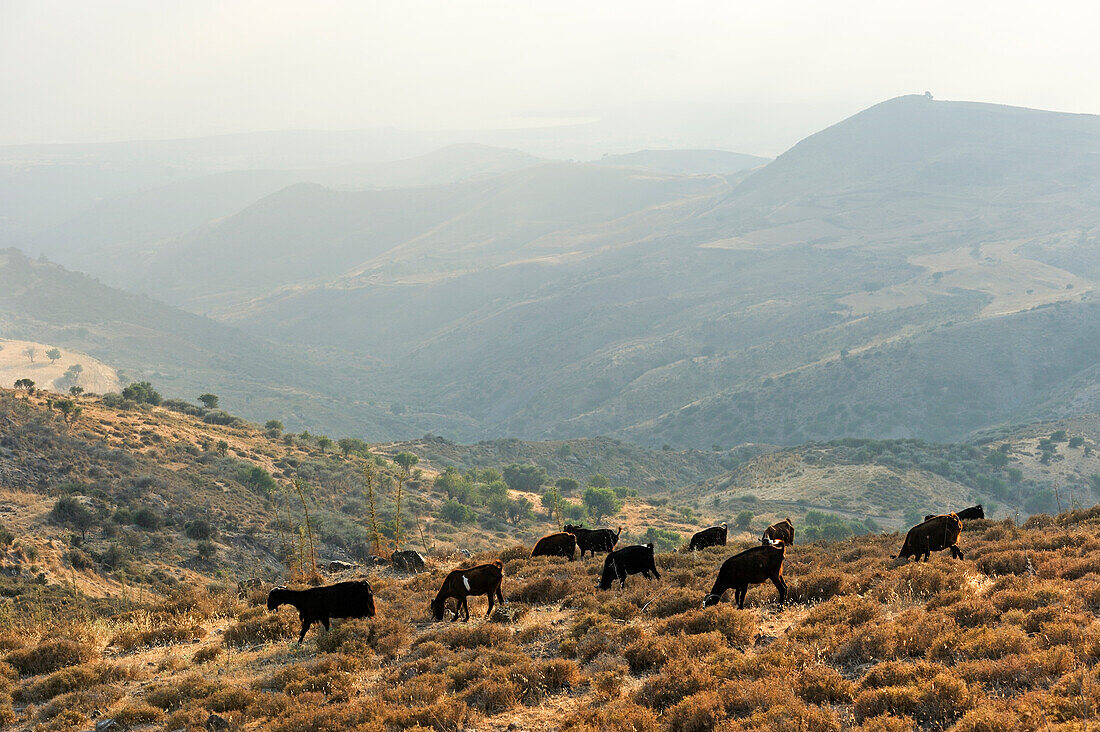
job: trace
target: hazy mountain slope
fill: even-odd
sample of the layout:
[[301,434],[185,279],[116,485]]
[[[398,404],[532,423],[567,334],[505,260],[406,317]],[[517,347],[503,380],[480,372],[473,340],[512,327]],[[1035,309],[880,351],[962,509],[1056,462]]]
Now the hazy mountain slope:
[[604,165],[614,165],[649,170],[662,173],[680,175],[730,175],[762,166],[770,162],[770,158],[756,156],[720,150],[644,150],[631,153],[615,155],[606,155],[594,162]]
[[618,168],[571,164],[545,164],[506,174],[440,186],[357,191],[339,191],[310,184],[293,185],[202,231],[192,233],[162,248],[146,267],[146,288],[176,302],[201,302],[209,296],[227,304],[282,287],[303,285],[314,279],[371,277],[380,269],[397,278],[412,272],[432,278],[452,270],[477,269],[552,252],[552,242],[540,248],[537,243],[575,228],[606,222],[659,204],[723,189],[720,179],[669,177]]
[[[4,337],[48,343],[87,353],[121,372],[122,381],[148,379],[167,397],[193,399],[207,390],[221,396],[223,405],[241,415],[261,421],[276,417],[294,429],[329,430],[365,436],[423,434],[424,425],[390,414],[390,401],[379,388],[363,389],[370,382],[371,363],[360,359],[355,362],[263,341],[237,330],[144,297],[121,292],[53,264],[31,261],[14,249],[0,252],[0,332]],[[432,426],[451,421],[447,417],[436,414]]]
[[[953,441],[982,426],[1058,414],[1050,400],[1078,378],[1093,379],[1100,354],[1100,302],[1060,304],[1018,314],[940,327],[930,332],[802,369],[700,400],[656,420],[630,428],[626,435],[652,443],[697,444],[704,440],[733,445],[751,436],[785,444],[837,435],[910,437]],[[1088,402],[1076,406],[1087,410]]]
[[[471,178],[516,170],[537,164],[539,160],[518,151],[477,145],[454,145],[421,156],[401,160],[310,169],[228,171],[202,175],[180,172],[184,179],[163,185],[128,192],[99,201],[83,212],[21,241],[23,249],[43,252],[53,260],[100,277],[106,281],[136,291],[154,292],[149,282],[161,265],[157,255],[173,240],[197,229],[208,229],[215,221],[233,215],[263,198],[298,182],[344,188],[405,187],[440,185]],[[264,232],[253,232],[258,239],[264,237]]]
[[[1097,287],[1088,257],[1071,266],[1075,253],[1088,251],[1100,212],[1100,167],[1088,153],[1100,144],[1097,118],[905,97],[880,104],[807,139],[734,187],[713,186],[604,222],[585,219],[616,210],[578,206],[573,189],[517,184],[487,203],[330,281],[258,299],[232,312],[232,321],[270,336],[378,355],[378,343],[388,344],[382,378],[389,387],[480,424],[476,436],[562,437],[615,432],[651,444],[693,445],[878,433],[954,439],[983,424],[1030,415],[1055,394],[1036,387],[1017,392],[1013,383],[957,349],[937,328],[971,323],[964,332],[976,342],[1041,342],[1028,317],[997,320],[1045,304],[1083,301]],[[894,354],[909,343],[924,360],[884,357],[874,384],[850,386],[829,365],[843,351]],[[679,411],[695,403],[725,414],[730,394],[758,394],[761,418],[745,418],[742,425],[709,415],[694,426]],[[1047,378],[1074,379],[1091,350],[1071,339],[1077,315],[1050,326],[1065,336],[1062,364]],[[918,385],[927,369],[943,374],[990,373],[967,381],[965,399],[888,384]],[[1009,370],[1023,374],[1045,374],[1042,360],[1022,349]],[[512,180],[574,172],[576,166],[545,166],[517,173]],[[503,211],[531,214],[500,234],[491,227]],[[574,228],[557,227],[556,207],[575,207]],[[839,403],[859,412],[840,420],[817,416]],[[956,420],[960,403],[974,408]]]

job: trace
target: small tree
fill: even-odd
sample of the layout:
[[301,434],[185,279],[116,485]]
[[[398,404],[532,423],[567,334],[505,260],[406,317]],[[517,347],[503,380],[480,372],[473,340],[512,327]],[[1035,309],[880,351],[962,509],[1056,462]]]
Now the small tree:
[[320,449],[322,453],[325,453],[334,446],[334,442],[328,437],[323,435],[317,438],[317,444]]
[[269,436],[274,437],[278,437],[284,428],[284,426],[282,422],[276,419],[271,419],[266,422],[264,426]]
[[198,400],[208,409],[216,409],[218,406],[219,398],[217,395],[210,393],[206,393],[199,395]]
[[227,456],[229,445],[227,441],[223,440],[219,440],[216,444],[216,451],[218,455],[223,457]]
[[580,483],[575,479],[567,477],[557,478],[554,484],[558,489],[561,494],[568,494],[577,491],[580,487]]
[[356,438],[342,438],[336,443],[346,458],[353,452],[360,453],[366,455],[369,451],[369,446],[363,440]]
[[72,386],[68,389],[70,394],[75,397],[79,397],[84,391],[83,387],[77,386]]
[[45,354],[49,360],[53,363],[60,359],[62,354],[58,348],[54,347],[46,351]]
[[622,503],[611,488],[591,486],[585,490],[582,499],[583,503],[588,512],[597,523],[605,517],[618,513],[622,508]]
[[522,465],[513,463],[503,468],[503,479],[512,490],[530,492],[534,492],[550,480],[544,468],[536,465]]
[[35,382],[28,378],[21,378],[14,382],[14,388],[24,390],[29,394],[34,394],[35,390]]
[[412,467],[419,463],[419,457],[410,452],[402,451],[394,459],[395,463],[402,467],[402,468],[407,475],[410,472]]
[[611,483],[609,478],[599,473],[595,473],[589,479],[586,485],[599,488],[605,488],[610,487]]
[[95,525],[95,516],[83,503],[73,496],[61,496],[51,509],[50,518],[54,522],[80,532],[82,541],[86,540],[86,532]]
[[210,541],[206,540],[202,540],[197,543],[196,548],[197,553],[200,559],[207,561],[213,560],[217,553],[217,546]]
[[34,363],[37,352],[37,348],[33,345],[29,345],[23,349],[22,354],[27,357],[32,364]]
[[122,392],[123,397],[139,403],[147,403],[153,405],[159,405],[162,399],[161,396],[147,380],[142,382],[135,382],[126,387]]
[[748,530],[754,517],[753,512],[746,510],[742,510],[735,516],[735,525],[742,530]]

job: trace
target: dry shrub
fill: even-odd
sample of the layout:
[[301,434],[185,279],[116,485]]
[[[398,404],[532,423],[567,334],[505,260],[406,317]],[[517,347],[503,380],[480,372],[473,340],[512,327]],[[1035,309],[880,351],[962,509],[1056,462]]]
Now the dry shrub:
[[185,621],[169,624],[145,630],[129,629],[120,632],[111,639],[110,644],[125,651],[131,651],[138,648],[168,645],[178,643],[186,643],[200,639],[205,636],[206,631],[201,625]]
[[980,571],[988,575],[1023,575],[1029,572],[1029,562],[1027,552],[1020,550],[1007,550],[1009,551],[991,552],[977,558],[975,564]]
[[604,625],[590,628],[586,634],[575,643],[574,650],[575,656],[589,661],[602,654],[619,654],[622,648],[629,642],[629,638],[633,636],[633,631],[626,626],[617,626]]
[[502,643],[511,637],[511,630],[498,624],[482,623],[475,624],[450,624],[422,638],[436,641],[450,649],[465,649],[496,645]]
[[880,606],[865,598],[849,596],[841,596],[811,608],[799,625],[804,626],[814,626],[819,625],[849,627],[854,628],[881,616],[882,611]]
[[327,653],[340,653],[365,656],[369,656],[375,653],[388,658],[394,658],[411,639],[412,633],[408,624],[393,618],[377,618],[375,619],[353,619],[341,620],[329,631],[322,633],[317,640],[317,647],[319,651]]
[[204,648],[200,649],[193,654],[191,659],[193,664],[201,665],[215,661],[221,655],[221,648],[215,645],[211,645]]
[[1076,663],[1076,658],[1070,650],[1065,648],[1054,649],[1004,656],[994,660],[986,659],[963,661],[952,666],[953,672],[968,683],[978,683],[1006,692],[1017,692],[1034,688],[1069,671]]
[[670,659],[670,653],[668,639],[664,638],[657,638],[646,634],[624,647],[623,655],[627,661],[632,674],[637,675],[659,668]]
[[636,693],[635,701],[656,710],[661,711],[680,703],[684,698],[701,691],[712,689],[717,685],[717,681],[711,674],[694,666],[689,666],[666,670],[647,679]]
[[520,585],[509,593],[509,599],[530,604],[547,604],[559,602],[569,595],[573,589],[570,581],[544,576],[529,580]]
[[[965,582],[964,569],[953,559],[951,564],[944,562],[923,562],[908,564],[901,567],[893,581],[892,588],[896,596],[918,600],[926,600],[944,592],[950,592]],[[879,591],[880,598],[886,600],[891,598]],[[889,583],[882,588],[890,588]]]
[[602,603],[599,608],[599,612],[614,620],[629,620],[637,616],[640,611],[638,606],[623,597],[615,597]]
[[435,702],[442,695],[446,692],[450,685],[448,678],[440,673],[427,673],[420,675],[413,676],[402,683],[383,689],[382,696],[385,701],[396,704],[410,706],[421,706]]
[[447,697],[434,703],[415,707],[401,706],[387,708],[385,720],[387,727],[394,727],[404,730],[413,728],[417,726],[442,732],[455,732],[463,729],[469,713],[466,703],[458,699]]
[[234,711],[245,711],[254,705],[258,700],[260,695],[249,689],[231,686],[216,692],[205,699],[203,705],[213,712],[222,713]]
[[944,610],[959,626],[966,628],[988,625],[994,622],[1000,613],[987,598],[972,598],[957,603]]
[[630,730],[634,732],[657,732],[659,725],[657,715],[650,709],[626,699],[619,698],[590,711],[583,717],[566,720],[562,730],[569,732],[603,732],[607,730]]
[[708,608],[696,610],[667,618],[657,623],[654,630],[660,635],[697,634],[720,631],[730,645],[743,646],[750,645],[756,635],[757,625],[751,612],[740,611],[727,603]]
[[858,720],[889,714],[895,716],[910,716],[942,727],[959,717],[974,705],[977,695],[972,692],[965,682],[948,673],[938,672],[928,681],[912,682],[904,684],[867,688],[855,697],[853,708]]
[[724,682],[718,690],[728,714],[735,717],[746,717],[758,711],[762,711],[782,705],[794,703],[796,701],[792,690],[788,685],[776,682],[775,678],[766,678],[750,681]]
[[31,648],[21,648],[8,653],[4,660],[24,676],[51,673],[60,669],[84,663],[92,659],[96,654],[96,650],[90,643],[82,642],[68,638],[61,638],[53,640],[45,640]]
[[913,732],[919,728],[912,718],[905,716],[884,716],[882,717],[874,717],[866,720],[857,728],[862,732]]
[[824,704],[846,704],[851,703],[853,694],[853,684],[833,668],[825,665],[815,665],[803,668],[793,679],[793,686],[796,694],[804,701],[819,705]]
[[978,659],[986,658],[996,659],[1028,650],[1030,643],[1026,634],[1022,629],[1012,626],[1002,626],[1000,627],[979,627],[962,631],[955,645],[954,652],[960,658]]
[[360,666],[358,660],[352,656],[335,654],[316,661],[289,665],[277,671],[260,683],[261,688],[271,688],[293,696],[314,692],[322,694],[332,699],[345,700],[350,692],[354,682],[351,672]]
[[114,685],[99,685],[88,689],[83,689],[59,695],[38,709],[38,715],[40,719],[51,719],[66,712],[75,712],[82,715],[82,721],[86,721],[93,711],[107,709],[123,697],[123,691]]
[[515,624],[520,622],[528,613],[529,609],[522,605],[512,604],[510,603],[506,605],[496,605],[488,621],[503,624]]
[[960,718],[953,728],[951,732],[1003,732],[1007,730],[1020,729],[1018,717],[1003,700],[985,700],[978,706],[970,710]]
[[509,679],[494,674],[471,685],[463,696],[464,703],[487,714],[495,714],[510,709],[518,704],[522,696],[523,690],[519,684]]
[[300,622],[289,613],[269,612],[263,607],[249,609],[241,614],[236,622],[226,629],[223,638],[223,643],[227,646],[240,647],[263,644],[296,636],[300,629]]
[[531,549],[523,544],[515,544],[499,552],[498,557],[504,562],[509,562],[517,560],[525,560],[530,559]]
[[163,710],[171,712],[177,710],[193,699],[203,699],[215,693],[220,687],[215,683],[196,673],[171,682],[155,685],[146,689],[144,695],[145,701]]
[[712,690],[707,690],[689,696],[669,709],[663,716],[664,722],[672,732],[711,732],[727,716],[723,702],[717,693]]
[[539,663],[537,667],[538,678],[543,687],[551,691],[557,691],[575,686],[581,678],[580,668],[574,661],[563,659],[550,659]]
[[301,732],[306,729],[312,732],[384,732],[384,726],[380,717],[381,711],[376,704],[362,703],[315,705],[315,700],[302,699],[298,705],[289,709],[288,713],[269,727],[274,732]]
[[788,597],[790,601],[803,603],[824,601],[844,593],[849,580],[839,571],[825,570],[800,578],[797,583],[792,583]]
[[125,728],[143,724],[151,724],[162,720],[165,716],[163,711],[143,701],[129,702],[108,715]]
[[129,666],[100,662],[61,669],[20,689],[14,696],[17,701],[29,703],[41,703],[62,694],[102,684],[111,683],[135,677],[135,669]]
[[699,592],[683,587],[670,587],[665,590],[645,608],[644,612],[648,615],[655,618],[664,618],[702,607],[702,598]]

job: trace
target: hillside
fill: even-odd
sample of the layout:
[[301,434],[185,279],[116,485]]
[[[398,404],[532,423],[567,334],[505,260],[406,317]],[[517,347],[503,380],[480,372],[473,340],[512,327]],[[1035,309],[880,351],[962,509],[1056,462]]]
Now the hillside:
[[[757,541],[734,530],[729,545],[692,553],[664,550],[656,557],[661,579],[628,578],[625,589],[593,590],[602,559],[529,558],[531,541],[548,523],[460,528],[448,538],[436,519],[422,527],[433,545],[426,573],[414,576],[363,563],[330,579],[368,578],[376,595],[376,618],[338,621],[327,635],[317,628],[297,647],[298,617],[289,606],[270,613],[263,605],[267,591],[300,556],[301,502],[309,506],[322,558],[359,559],[368,517],[360,476],[368,463],[376,468],[383,518],[392,517],[390,496],[400,468],[356,445],[345,458],[306,435],[274,435],[248,424],[216,425],[161,407],[80,399],[84,411],[70,426],[38,396],[0,391],[0,409],[0,724],[15,730],[79,730],[110,718],[133,729],[342,729],[623,729],[932,729],[1080,729],[1097,702],[1100,594],[1100,515],[1095,508],[1030,519],[968,522],[959,541],[965,560],[936,555],[926,564],[892,560],[903,538],[896,534],[812,540],[813,518],[796,522],[802,537],[785,550],[786,605],[778,606],[771,584],[750,588],[746,610],[737,610],[729,593],[717,607],[699,608],[723,559]],[[970,465],[1003,451],[1008,469],[1086,471],[1095,467],[1096,417],[1068,424],[1032,425],[989,436],[972,447],[864,441],[816,445],[749,458],[732,472],[738,485],[766,486],[798,459],[805,470],[821,464],[900,468],[906,458],[946,463],[946,480],[965,479]],[[426,608],[447,570],[502,558],[506,604],[485,621],[483,598],[472,597],[470,624],[433,623]],[[405,501],[411,515],[444,500],[430,473],[413,471]],[[634,541],[663,508],[628,497]],[[1033,456],[1043,438],[1061,429],[1046,463]],[[238,595],[236,581],[252,576],[269,582]],[[301,501],[284,487],[295,476],[309,485]],[[470,560],[451,550],[462,544],[477,552]],[[81,534],[77,505],[92,518]],[[409,515],[402,531],[420,536]],[[684,493],[709,496],[710,486]]]
[[[0,332],[5,338],[50,344],[63,350],[85,353],[122,375],[118,381],[154,380],[167,397],[193,399],[205,392],[218,393],[228,408],[260,421],[276,417],[296,429],[339,429],[360,434],[422,434],[424,430],[394,416],[381,394],[373,394],[371,400],[351,400],[352,412],[346,395],[363,379],[370,365],[341,362],[334,370],[327,354],[266,342],[240,331],[144,297],[123,292],[51,263],[31,260],[16,250],[0,251]],[[14,378],[34,377],[15,368]]]
[[[1051,416],[1059,385],[1083,378],[1094,355],[1086,338],[1071,337],[1078,324],[1091,322],[1099,169],[1088,152],[1100,141],[1100,123],[1093,117],[905,97],[883,103],[803,141],[738,184],[572,231],[509,240],[506,250],[486,249],[484,235],[447,229],[404,255],[395,249],[380,262],[322,283],[256,300],[231,314],[233,323],[268,335],[373,354],[373,342],[402,343],[381,378],[435,409],[465,416],[479,427],[469,432],[432,431],[465,441],[504,434],[543,439],[608,433],[655,446],[668,442],[681,447],[887,434],[955,441],[979,426]],[[1043,318],[1060,342],[1050,384],[1041,381],[1047,359],[1033,359],[1026,347],[986,365],[953,356],[961,334],[978,343],[1034,343]],[[836,365],[842,353],[859,354],[876,375],[852,388]],[[929,361],[946,371],[947,390],[922,387]],[[840,404],[875,415],[831,421],[818,415]],[[467,271],[454,272],[455,251],[480,253]],[[956,420],[958,387],[979,407]],[[765,420],[739,409],[742,398],[761,403]],[[706,420],[681,427],[682,411],[702,409]],[[1029,309],[1068,302],[1040,317]],[[744,426],[710,415],[731,412]],[[910,385],[897,392],[888,385],[893,378]],[[1006,385],[1003,366],[1019,375]]]
[[[790,444],[855,436],[957,441],[976,429],[1099,411],[1096,316],[1100,123],[1096,117],[906,96],[884,102],[812,135],[749,175],[674,175],[618,165],[532,162],[505,151],[459,149],[439,154],[438,170],[473,175],[458,182],[374,190],[342,190],[305,182],[282,189],[230,215],[155,244],[114,270],[130,286],[231,325],[255,355],[233,365],[248,379],[205,373],[203,386],[171,364],[188,359],[186,343],[140,361],[114,341],[61,340],[68,321],[41,307],[17,337],[86,351],[114,368],[152,378],[184,398],[213,388],[251,419],[277,416],[298,427],[397,441],[430,432],[461,443],[501,437],[555,441],[603,434],[647,446],[704,449],[748,443]],[[153,306],[144,322],[160,334],[171,330],[174,316]]]
[[0,338],[0,386],[10,388],[17,380],[30,378],[40,388],[66,394],[71,387],[78,387],[90,393],[120,392],[122,386],[114,369],[83,353],[58,349],[57,359],[51,359],[46,354],[53,348],[45,344],[11,340]]

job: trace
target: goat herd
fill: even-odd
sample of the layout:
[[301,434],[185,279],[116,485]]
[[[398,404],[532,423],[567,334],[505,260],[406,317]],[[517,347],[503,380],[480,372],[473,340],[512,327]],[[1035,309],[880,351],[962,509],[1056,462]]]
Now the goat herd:
[[[607,552],[597,589],[608,590],[616,578],[623,588],[628,575],[638,574],[659,579],[653,543],[615,549],[622,529],[586,529],[580,526],[566,525],[564,531],[543,537],[534,546],[532,556],[561,556],[573,561],[578,548],[583,559],[586,552]],[[780,605],[786,600],[787,586],[782,576],[785,548],[794,542],[794,527],[789,518],[769,526],[761,536],[761,545],[752,547],[730,557],[721,565],[715,583],[703,600],[703,607],[715,606],[727,590],[734,589],[737,607],[742,610],[749,585],[772,581],[778,590]],[[298,610],[301,622],[300,644],[311,626],[319,621],[328,631],[331,618],[351,618],[374,617],[375,611],[373,593],[367,580],[357,580],[301,590],[278,587],[269,592],[267,607],[273,611],[283,604],[290,604]],[[448,599],[455,600],[452,622],[462,613],[465,621],[469,620],[468,596],[486,595],[488,600],[487,617],[492,614],[496,602],[504,603],[502,591],[503,563],[498,559],[489,563],[450,571],[430,606],[435,620],[443,620]],[[963,519],[984,519],[984,508],[978,505],[956,513],[926,516],[924,521],[910,529],[896,559],[922,558],[927,562],[930,552],[950,549],[955,559],[964,557],[957,545]],[[695,533],[687,546],[690,551],[727,544],[727,524],[723,523]]]

